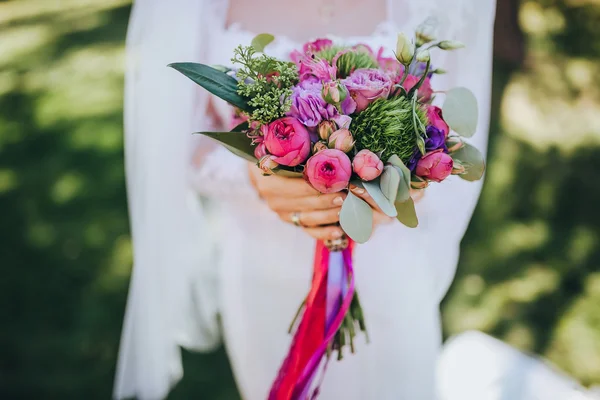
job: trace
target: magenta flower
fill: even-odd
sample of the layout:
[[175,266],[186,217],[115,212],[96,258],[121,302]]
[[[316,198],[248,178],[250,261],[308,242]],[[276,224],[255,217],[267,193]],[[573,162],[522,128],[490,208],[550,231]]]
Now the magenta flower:
[[[426,103],[430,101],[433,95],[433,91],[431,87],[430,78],[426,77],[421,87],[418,89],[419,97],[419,101]],[[407,92],[411,90],[418,82],[420,79],[420,77],[413,75],[409,74],[404,82],[403,86]]]
[[352,172],[352,168],[350,160],[344,152],[336,149],[329,149],[320,151],[308,159],[304,173],[307,180],[315,189],[322,193],[331,193],[338,192],[347,188]]
[[447,178],[452,173],[453,165],[453,159],[441,149],[440,149],[427,154],[420,159],[416,167],[416,175],[429,180],[440,182]]
[[429,124],[433,126],[443,132],[444,136],[447,137],[450,131],[448,124],[444,120],[442,115],[442,111],[439,107],[435,106],[429,106],[427,109],[427,117],[429,121]]
[[295,118],[291,117],[285,117],[274,121],[265,127],[264,143],[268,152],[274,156],[272,160],[279,164],[287,166],[297,166],[306,160],[310,154],[311,144],[309,133],[303,124]]

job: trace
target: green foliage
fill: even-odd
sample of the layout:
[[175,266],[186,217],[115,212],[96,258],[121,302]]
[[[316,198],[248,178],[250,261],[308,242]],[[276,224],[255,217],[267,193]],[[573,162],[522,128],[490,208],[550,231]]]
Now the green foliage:
[[348,47],[338,46],[333,46],[315,53],[316,56],[325,59],[331,63],[336,55],[341,51],[350,50],[342,55],[337,60],[336,64],[338,71],[338,77],[343,78],[347,77],[353,70],[363,68],[378,68],[378,63],[367,50],[361,47],[358,47],[354,49],[349,49]]
[[268,123],[283,116],[289,111],[291,103],[290,97],[292,92],[291,87],[298,82],[298,74],[297,67],[291,63],[278,60],[265,54],[257,55],[256,49],[251,46],[238,46],[234,51],[233,63],[241,66],[236,75],[239,80],[237,93],[249,99],[248,104],[255,109],[249,113],[250,119],[262,123]]
[[[381,158],[386,160],[396,153],[405,164],[410,159],[416,147],[416,133],[414,127],[412,102],[404,96],[387,99],[378,99],[354,117],[351,126],[351,130],[356,140],[356,150],[368,149],[376,153],[382,153]],[[423,124],[427,123],[426,114],[422,109],[416,108],[416,118]]]

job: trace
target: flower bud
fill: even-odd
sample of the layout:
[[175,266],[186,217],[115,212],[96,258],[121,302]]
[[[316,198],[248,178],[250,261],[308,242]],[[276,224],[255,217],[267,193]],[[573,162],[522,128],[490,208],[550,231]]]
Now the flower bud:
[[447,71],[441,68],[437,68],[430,72],[433,74],[439,74],[439,75],[447,73]]
[[446,139],[446,145],[450,154],[460,149],[464,146],[464,142],[459,137],[455,136],[451,136]]
[[440,42],[437,46],[438,47],[443,50],[453,50],[465,47],[465,46],[462,42],[450,40],[445,40]]
[[352,162],[352,166],[355,173],[364,181],[370,181],[378,177],[382,172],[384,167],[383,163],[378,156],[374,153],[366,149],[363,149],[356,154]]
[[466,173],[465,172],[465,168],[461,161],[455,159],[453,162],[453,166],[451,174],[454,175],[458,175]]
[[258,167],[262,170],[264,175],[270,175],[274,174],[273,168],[274,169],[276,168],[280,165],[276,162],[275,162],[272,155],[266,155],[261,158],[258,163]]
[[337,105],[344,101],[348,94],[346,87],[337,81],[330,81],[323,84],[322,92],[322,96],[324,100],[328,103],[333,105]]
[[417,60],[417,61],[426,63],[430,61],[430,54],[428,50],[423,50],[418,53],[416,58]]
[[350,151],[354,146],[355,142],[352,135],[348,129],[342,128],[332,133],[329,139],[329,144],[328,142],[330,148],[334,148],[342,151],[346,153]]
[[254,150],[254,154],[257,160],[259,160],[261,159],[268,154],[265,143],[263,142],[262,142],[257,145],[256,146]]
[[435,40],[436,22],[434,18],[429,18],[418,26],[416,32],[416,42],[417,46],[421,46],[425,44]]
[[336,124],[332,121],[326,120],[327,121],[323,121],[318,125],[318,129],[319,137],[323,140],[328,141],[329,137],[337,128]]
[[429,186],[429,182],[425,179],[415,175],[413,175],[411,179],[411,187],[414,189],[424,189]]
[[319,141],[315,143],[313,147],[313,154],[315,154],[319,152],[320,151],[328,149],[328,147],[324,142],[320,141]]
[[396,57],[399,62],[406,66],[412,62],[414,56],[415,48],[414,44],[410,40],[404,33],[399,33],[397,38]]

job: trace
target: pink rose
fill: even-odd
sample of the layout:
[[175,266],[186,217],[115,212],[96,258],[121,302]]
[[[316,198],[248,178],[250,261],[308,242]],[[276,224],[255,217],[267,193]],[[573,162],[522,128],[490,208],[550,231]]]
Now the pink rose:
[[[430,101],[432,97],[433,91],[431,87],[430,78],[426,77],[424,81],[421,86],[418,90],[419,94],[419,100],[426,103]],[[403,86],[407,92],[411,90],[418,82],[420,79],[420,77],[409,74],[405,80]]]
[[310,154],[311,144],[309,133],[303,124],[295,118],[291,117],[284,117],[270,123],[263,129],[264,135],[264,143],[269,153],[275,156],[273,160],[279,164],[287,166],[296,166],[305,161]]
[[338,192],[347,188],[352,172],[352,168],[350,160],[344,152],[336,149],[329,149],[320,151],[308,159],[304,174],[309,183],[317,190],[322,193],[331,193]]
[[427,109],[427,117],[429,121],[429,124],[435,127],[444,133],[444,136],[447,137],[450,130],[448,124],[444,120],[442,116],[442,111],[439,107],[435,106],[429,106]]
[[387,98],[390,93],[392,85],[392,81],[386,73],[380,70],[374,69],[365,69],[356,70],[347,78],[342,81],[348,90],[352,98],[356,103],[356,112],[360,112],[366,108],[370,103],[379,98]]
[[453,167],[453,159],[441,149],[429,153],[419,160],[415,171],[416,175],[436,182],[440,182],[447,178],[451,174]]
[[352,164],[354,171],[362,180],[366,181],[370,181],[378,177],[382,172],[384,167],[382,162],[376,154],[367,149],[363,149],[356,154],[353,160]]

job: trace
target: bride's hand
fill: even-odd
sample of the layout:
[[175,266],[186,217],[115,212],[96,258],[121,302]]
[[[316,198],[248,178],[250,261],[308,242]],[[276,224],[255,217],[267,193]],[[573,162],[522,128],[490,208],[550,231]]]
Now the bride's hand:
[[339,238],[344,234],[340,227],[333,225],[339,222],[339,212],[346,194],[342,192],[330,194],[321,194],[302,179],[296,178],[288,178],[275,175],[263,176],[262,171],[253,164],[248,163],[248,169],[250,180],[261,198],[265,200],[268,206],[285,222],[294,223],[294,219],[308,234],[316,239],[325,240]]

